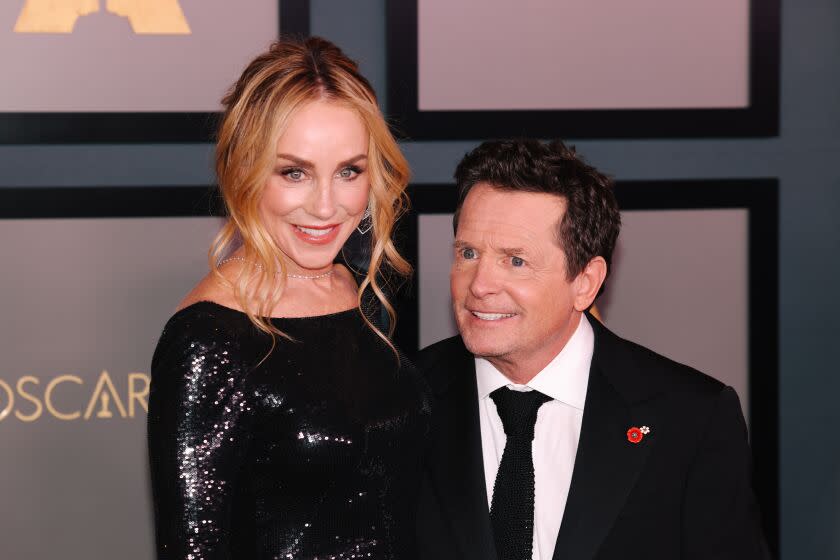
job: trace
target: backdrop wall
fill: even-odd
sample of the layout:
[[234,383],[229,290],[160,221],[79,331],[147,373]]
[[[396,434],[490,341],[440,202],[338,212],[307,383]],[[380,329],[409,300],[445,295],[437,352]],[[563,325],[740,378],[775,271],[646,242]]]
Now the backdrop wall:
[[[840,149],[840,78],[836,68],[840,49],[840,5],[834,0],[782,0],[781,134],[777,139],[737,140],[573,141],[593,164],[625,180],[648,179],[778,177],[780,181],[780,357],[781,547],[783,559],[840,559],[840,446],[836,445],[840,411],[834,400],[840,389],[840,377],[832,346],[840,329],[840,299],[835,292],[840,272],[840,225],[840,168],[836,165]],[[211,182],[211,146],[207,144],[153,145],[0,146],[0,186],[131,186],[203,184]],[[385,91],[385,0],[312,0],[311,32],[332,39],[358,60],[381,96]],[[479,142],[417,142],[404,144],[417,183],[447,183],[459,158]]]

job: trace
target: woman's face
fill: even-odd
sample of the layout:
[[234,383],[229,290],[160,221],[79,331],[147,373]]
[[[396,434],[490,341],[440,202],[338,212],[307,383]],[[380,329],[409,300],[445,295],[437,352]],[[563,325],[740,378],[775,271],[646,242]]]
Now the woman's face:
[[355,111],[331,101],[317,100],[302,107],[294,115],[277,145],[275,167],[269,178],[260,205],[262,218],[277,244],[289,258],[289,271],[310,274],[330,267],[338,252],[360,221],[368,204],[370,185],[368,169],[368,132],[361,118]]

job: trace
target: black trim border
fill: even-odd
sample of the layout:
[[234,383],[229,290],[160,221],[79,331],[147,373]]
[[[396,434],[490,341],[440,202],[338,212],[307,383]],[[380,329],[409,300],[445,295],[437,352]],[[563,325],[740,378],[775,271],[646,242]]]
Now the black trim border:
[[[616,195],[622,210],[741,209],[748,210],[748,349],[751,432],[751,444],[755,469],[754,480],[755,488],[762,510],[762,520],[769,545],[775,556],[779,553],[779,245],[779,187],[777,178],[758,179],[706,180],[619,181],[616,186]],[[422,184],[409,187],[412,210],[401,223],[397,235],[405,257],[416,267],[418,251],[418,216],[425,214],[448,214],[453,212],[456,204],[456,188],[450,184]],[[418,275],[415,273],[408,288],[396,302],[399,320],[394,338],[397,344],[410,355],[419,349],[419,326]]]
[[[214,141],[219,114],[209,112],[45,112],[0,112],[0,144],[129,143],[201,143]],[[278,0],[279,14],[278,31],[284,35],[307,36],[310,32],[310,0]]]
[[153,187],[0,187],[0,219],[54,219],[148,217],[195,217],[224,215],[223,205],[217,188],[208,186],[157,186]]
[[422,111],[418,109],[418,43],[417,18],[418,0],[402,0],[387,3],[387,38],[388,112],[392,117],[397,131],[409,140],[470,140],[516,136],[577,138],[769,137],[779,134],[780,0],[750,0],[750,82],[749,107],[742,109],[578,110],[452,111]]

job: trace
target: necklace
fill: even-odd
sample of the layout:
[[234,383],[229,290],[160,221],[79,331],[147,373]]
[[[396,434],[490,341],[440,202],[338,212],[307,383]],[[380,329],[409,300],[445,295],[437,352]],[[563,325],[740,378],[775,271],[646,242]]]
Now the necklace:
[[[329,271],[315,275],[304,275],[287,273],[286,276],[290,278],[313,280],[330,276],[334,273],[334,269],[330,269]],[[220,261],[217,266],[220,266],[226,263],[234,261],[249,262],[248,260],[242,257],[229,257]],[[253,264],[258,268],[263,268],[258,262]]]

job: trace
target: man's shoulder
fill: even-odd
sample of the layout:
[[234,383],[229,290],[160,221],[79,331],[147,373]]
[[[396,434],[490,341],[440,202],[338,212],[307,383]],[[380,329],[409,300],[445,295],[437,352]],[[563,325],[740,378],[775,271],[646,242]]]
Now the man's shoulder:
[[638,394],[647,391],[691,394],[696,395],[716,396],[727,386],[713,377],[690,366],[676,361],[642,345],[618,336],[601,325],[596,325],[596,339],[600,344],[596,344],[596,358],[603,367],[610,372],[621,372],[614,376],[615,381],[624,386],[627,391]]
[[449,338],[444,339],[422,349],[417,356],[416,364],[431,385],[435,393],[443,392],[456,377],[452,375],[452,369],[461,370],[474,358],[466,348],[461,337],[457,335]]
[[439,341],[424,348],[419,352],[417,359],[418,366],[422,369],[433,367],[443,360],[450,360],[456,356],[461,356],[468,353],[461,336],[457,335]]

